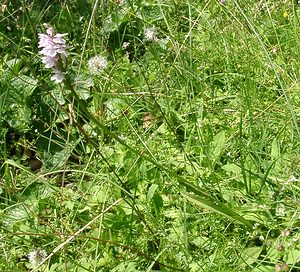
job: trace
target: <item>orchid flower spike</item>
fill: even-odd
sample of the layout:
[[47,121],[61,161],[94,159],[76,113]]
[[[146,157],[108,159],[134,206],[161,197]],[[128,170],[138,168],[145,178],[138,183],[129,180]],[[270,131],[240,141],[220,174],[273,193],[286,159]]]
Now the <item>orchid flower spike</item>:
[[47,29],[46,34],[38,33],[39,39],[38,48],[42,48],[39,52],[42,56],[42,61],[45,65],[46,68],[50,68],[54,71],[54,75],[50,78],[57,83],[61,83],[64,79],[64,73],[62,65],[63,62],[66,62],[67,54],[67,48],[65,39],[63,37],[67,35],[67,33],[63,34],[55,33],[53,28],[47,25],[46,24]]

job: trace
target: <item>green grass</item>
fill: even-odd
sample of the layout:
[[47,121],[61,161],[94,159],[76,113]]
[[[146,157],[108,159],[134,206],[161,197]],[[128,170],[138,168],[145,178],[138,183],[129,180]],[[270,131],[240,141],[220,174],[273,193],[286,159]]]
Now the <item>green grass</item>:
[[[0,195],[0,234],[1,240],[0,271],[261,271],[300,271],[299,216],[299,148],[300,132],[299,57],[300,49],[299,26],[300,5],[295,1],[226,1],[223,5],[218,1],[103,1],[32,1],[2,1],[0,12]],[[51,81],[52,70],[44,68],[38,46],[38,33],[45,33],[44,23],[48,23],[59,33],[67,33],[68,54],[65,80],[58,85]],[[107,67],[97,74],[90,72],[88,62],[94,55],[100,55],[108,61]],[[147,38],[147,29],[155,26],[155,39]],[[36,264],[32,262],[32,251],[46,256],[36,257]]]

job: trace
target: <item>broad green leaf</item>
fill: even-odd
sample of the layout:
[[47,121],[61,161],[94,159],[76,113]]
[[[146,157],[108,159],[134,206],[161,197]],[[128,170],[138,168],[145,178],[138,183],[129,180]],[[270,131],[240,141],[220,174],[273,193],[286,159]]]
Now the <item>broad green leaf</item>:
[[284,258],[285,262],[288,264],[294,264],[299,262],[300,258],[300,249],[292,249],[288,250],[285,257]]
[[159,213],[159,212],[163,206],[163,200],[160,194],[159,195],[156,191],[158,187],[158,185],[156,184],[152,184],[149,189],[147,195],[147,200],[149,203],[152,199],[152,203],[156,212]]
[[2,106],[6,114],[6,119],[10,126],[18,130],[23,131],[29,128],[31,113],[31,109],[28,103],[29,97],[37,86],[37,81],[29,77],[24,75],[20,75],[20,76],[13,78],[10,84],[7,95],[5,101]]
[[9,228],[11,228],[16,224],[21,222],[22,221],[28,220],[29,216],[30,217],[27,210],[26,210],[24,205],[17,205],[19,206],[14,206],[8,210],[6,212],[2,217],[3,217],[2,220],[3,225]]
[[122,110],[126,108],[126,104],[125,104],[124,100],[117,98],[112,98],[105,102],[106,108],[106,112],[108,119],[112,119],[111,120],[117,117],[122,113]]
[[75,89],[78,95],[81,99],[85,100],[91,97],[91,93],[90,88],[94,86],[94,82],[93,82],[92,78],[82,75],[77,78],[76,77],[75,84]]
[[226,141],[226,136],[225,131],[223,131],[214,136],[211,147],[211,155],[214,162],[216,162],[219,158],[221,154],[225,147]]
[[148,202],[151,201],[151,200],[153,197],[157,188],[158,188],[158,185],[156,184],[152,184],[149,189],[147,194],[147,198]]
[[163,200],[160,194],[156,193],[155,193],[152,199],[153,201],[153,203],[156,213],[159,213],[161,209],[163,206]]
[[280,145],[277,139],[276,138],[272,141],[271,156],[272,160],[273,160],[277,159],[280,155]]
[[256,262],[260,255],[262,251],[263,247],[248,247],[250,248],[246,248],[243,252],[242,250],[240,257],[241,258],[239,262],[239,266],[240,268],[244,267],[248,267],[249,266],[255,262]]
[[15,103],[10,105],[12,110],[7,113],[7,121],[10,126],[16,129],[21,131],[25,131],[29,128],[31,113],[31,109],[25,105],[22,105]]
[[274,241],[270,241],[270,244],[268,250],[267,248],[267,252],[266,257],[271,260],[269,261],[276,262],[279,260],[279,252],[276,250],[275,245],[276,242]]
[[25,104],[26,102],[25,100],[29,97],[37,86],[37,80],[31,78],[25,75],[20,75],[20,76],[13,78],[11,84],[11,89],[9,94],[12,100],[13,98],[13,102],[16,102],[20,104]]
[[65,99],[61,89],[53,89],[55,90],[51,90],[51,93],[56,102],[60,105],[64,105],[65,103]]
[[216,243],[215,243],[208,237],[204,236],[200,236],[196,238],[191,241],[194,245],[202,249],[209,250],[210,250],[216,247],[217,246]]
[[241,170],[240,166],[237,165],[233,163],[228,164],[224,165],[221,167],[227,172],[235,174],[241,174]]
[[14,74],[18,74],[19,70],[20,72],[20,68],[22,64],[22,63],[21,59],[16,58],[11,60],[10,60],[6,62],[4,68],[5,66],[5,74],[9,74],[13,73]]

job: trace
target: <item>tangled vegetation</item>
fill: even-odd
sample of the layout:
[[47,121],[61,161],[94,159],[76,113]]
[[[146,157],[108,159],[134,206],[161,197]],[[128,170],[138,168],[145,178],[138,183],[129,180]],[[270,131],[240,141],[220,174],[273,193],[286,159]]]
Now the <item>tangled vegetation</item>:
[[299,211],[300,191],[299,181],[300,113],[299,57],[300,53],[300,4],[294,0],[279,1],[195,0],[121,0],[102,1],[96,0],[4,1],[0,5],[0,215],[0,271],[110,271],[114,272],[155,271],[262,271],[300,271]]

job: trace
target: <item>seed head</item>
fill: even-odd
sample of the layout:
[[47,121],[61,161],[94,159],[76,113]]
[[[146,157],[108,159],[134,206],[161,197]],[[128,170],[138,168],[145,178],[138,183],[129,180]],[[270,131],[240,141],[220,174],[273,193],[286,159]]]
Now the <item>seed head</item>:
[[99,55],[97,55],[93,57],[88,61],[88,66],[92,74],[98,74],[107,67],[108,63],[106,59],[103,57]]
[[159,40],[157,38],[157,32],[155,26],[151,26],[153,27],[147,28],[144,30],[144,39],[147,41],[155,41]]
[[44,261],[47,256],[47,255],[46,251],[41,249],[42,248],[39,248],[32,250],[28,255],[29,262],[34,266],[36,266],[40,264],[40,263]]

